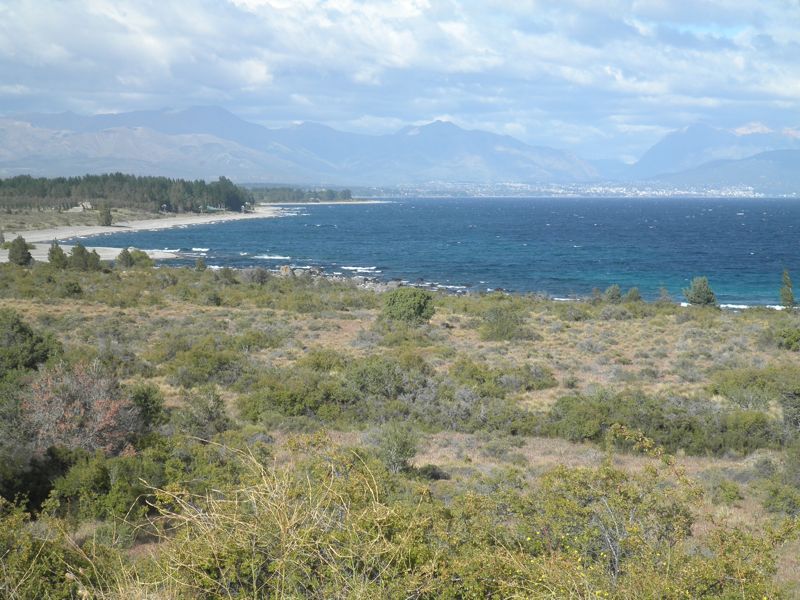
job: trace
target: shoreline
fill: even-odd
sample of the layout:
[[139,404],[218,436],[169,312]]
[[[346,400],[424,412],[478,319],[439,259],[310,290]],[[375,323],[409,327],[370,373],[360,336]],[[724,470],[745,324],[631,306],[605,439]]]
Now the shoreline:
[[[388,200],[358,200],[346,201],[279,203],[258,204],[251,213],[230,212],[206,213],[201,214],[191,213],[152,219],[121,221],[110,226],[90,225],[78,225],[39,229],[5,232],[6,242],[20,235],[34,247],[29,251],[36,262],[46,262],[50,244],[53,240],[78,238],[82,239],[123,232],[157,231],[174,228],[233,221],[288,216],[283,207],[293,207],[313,205],[386,204],[393,202]],[[493,291],[515,295],[538,295],[556,302],[579,302],[587,300],[591,297],[560,297],[541,292],[524,292],[500,288],[480,290],[471,289],[465,286],[444,285],[434,281],[412,281],[382,278],[369,273],[331,273],[318,266],[314,275],[335,281],[350,280],[362,287],[383,291],[401,286],[416,287],[450,295],[470,294]],[[772,303],[754,304],[722,302],[718,305],[720,309],[735,311],[760,308],[782,311],[785,307]],[[97,252],[101,260],[113,261],[123,248],[83,244],[88,250]],[[177,253],[161,249],[149,249],[139,248],[155,261],[186,258]],[[309,268],[288,264],[268,270],[277,274],[284,269],[289,269],[295,275],[299,275]],[[8,250],[0,249],[0,263],[8,263]],[[69,244],[59,244],[67,254],[74,246]],[[689,306],[684,302],[676,302],[682,306]]]
[[289,206],[293,207],[302,206],[342,205],[361,205],[384,204],[390,204],[395,202],[392,200],[365,199],[363,200],[353,200],[349,201],[345,200],[310,202],[285,202],[265,203],[259,206],[271,207],[272,206],[276,207]]
[[[250,219],[275,218],[282,216],[281,206],[257,205],[252,212],[244,213],[225,212],[215,213],[177,215],[173,217],[125,221],[110,226],[92,225],[83,225],[65,226],[52,228],[5,232],[6,241],[11,241],[19,235],[35,247],[29,251],[36,261],[46,261],[50,243],[54,240],[95,237],[108,234],[126,232],[154,231],[179,227]],[[123,248],[91,245],[85,245],[88,251],[96,250],[102,260],[113,260]],[[155,260],[178,258],[178,254],[155,249],[141,249]],[[8,250],[0,250],[0,263],[8,262]],[[61,245],[65,252],[69,252],[73,245]]]

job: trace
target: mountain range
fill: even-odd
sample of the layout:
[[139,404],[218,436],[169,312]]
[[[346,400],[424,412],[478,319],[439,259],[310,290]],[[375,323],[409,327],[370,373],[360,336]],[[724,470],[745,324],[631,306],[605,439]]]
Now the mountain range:
[[22,115],[0,120],[0,174],[11,175],[22,172],[43,175],[63,175],[110,169],[131,172],[206,179],[223,174],[238,181],[358,185],[411,184],[434,181],[477,182],[515,181],[524,182],[559,182],[590,181],[599,175],[589,163],[558,149],[531,146],[509,136],[462,129],[451,123],[438,121],[419,127],[408,127],[390,135],[369,135],[341,132],[320,124],[309,123],[273,130],[241,119],[219,107],[196,107],[182,110],[145,111],[89,116],[71,113]]
[[541,183],[650,182],[673,186],[714,187],[751,187],[756,191],[773,194],[796,193],[800,188],[800,138],[792,132],[772,132],[759,128],[739,133],[699,124],[668,134],[631,165],[611,160],[587,161],[562,150],[527,144],[514,138],[478,130],[467,130],[443,121],[404,128],[392,134],[370,135],[342,132],[321,124],[305,123],[275,130],[247,121],[220,107],[194,107],[84,116],[73,113],[15,115],[0,119],[0,176],[23,174],[50,176],[114,171],[175,177],[212,179],[224,175],[240,182],[310,185],[413,185],[433,182],[478,183]]

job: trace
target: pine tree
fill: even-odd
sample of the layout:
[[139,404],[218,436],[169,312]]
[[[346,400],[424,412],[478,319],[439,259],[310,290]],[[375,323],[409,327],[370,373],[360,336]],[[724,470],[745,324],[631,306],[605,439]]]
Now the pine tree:
[[48,260],[50,265],[58,269],[66,269],[68,265],[68,259],[62,248],[53,240],[48,252]]
[[714,293],[710,287],[706,277],[695,277],[692,281],[689,288],[683,290],[684,295],[690,304],[695,305],[711,306],[716,305],[716,298]]
[[68,261],[69,268],[81,271],[96,271],[102,268],[100,258],[95,249],[90,253],[82,244],[78,243],[72,248]]
[[110,208],[106,203],[100,207],[98,215],[98,221],[99,225],[104,226],[110,226],[112,223],[112,214]]
[[33,260],[32,256],[29,251],[27,243],[20,235],[11,242],[8,255],[9,262],[22,266],[27,266],[31,264]]
[[131,254],[127,248],[123,248],[117,257],[115,262],[115,266],[119,268],[129,268],[133,266],[134,262],[133,258]]
[[795,302],[792,283],[788,270],[784,269],[782,276],[782,286],[780,290],[780,296],[781,304],[788,309],[794,308]]

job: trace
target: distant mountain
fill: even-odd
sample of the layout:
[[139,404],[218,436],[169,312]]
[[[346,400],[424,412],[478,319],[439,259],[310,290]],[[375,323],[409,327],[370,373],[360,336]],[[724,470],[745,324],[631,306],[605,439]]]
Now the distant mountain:
[[625,179],[636,180],[647,179],[669,173],[674,173],[697,167],[708,162],[720,160],[736,160],[752,156],[766,151],[784,149],[800,149],[800,140],[780,133],[770,132],[738,133],[701,124],[696,124],[681,130],[670,133],[648,150],[624,175]]
[[760,153],[744,159],[712,161],[696,168],[673,174],[657,177],[658,181],[672,185],[687,187],[752,187],[754,191],[768,195],[773,194],[780,195],[792,193],[800,195],[800,150],[777,150]]
[[342,132],[323,125],[308,123],[281,129],[270,129],[241,119],[220,107],[195,107],[179,110],[170,109],[87,116],[72,113],[23,115],[0,120],[0,176],[27,172],[40,175],[73,174],[113,170],[145,174],[207,178],[224,175],[240,181],[317,184],[378,185],[416,184],[433,181],[489,183],[498,182],[577,182],[595,179],[598,175],[594,166],[558,149],[531,146],[508,136],[462,129],[453,124],[439,121],[420,127],[408,127],[394,134],[375,136]]

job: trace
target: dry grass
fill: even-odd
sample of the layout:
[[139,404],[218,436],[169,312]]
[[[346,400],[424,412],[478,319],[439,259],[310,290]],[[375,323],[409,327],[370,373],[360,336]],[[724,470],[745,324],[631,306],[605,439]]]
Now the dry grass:
[[[93,226],[98,224],[98,214],[97,210],[75,211],[57,211],[53,210],[31,211],[10,211],[0,210],[0,230],[7,232],[16,232],[74,226]],[[113,222],[160,218],[160,214],[128,209],[112,209]]]
[[[594,387],[636,387],[651,395],[666,392],[688,395],[706,394],[707,377],[715,371],[733,366],[759,366],[786,359],[783,352],[760,341],[771,320],[768,314],[723,312],[693,320],[666,314],[630,320],[565,322],[553,313],[537,308],[528,315],[528,323],[540,338],[532,341],[483,342],[467,317],[454,319],[452,314],[437,314],[429,328],[430,345],[416,348],[439,372],[446,372],[461,355],[495,366],[537,363],[551,368],[559,385],[554,388],[520,394],[518,401],[533,410],[543,410],[561,395]],[[67,345],[86,343],[94,327],[104,321],[123,323],[127,331],[140,332],[131,343],[135,354],[142,354],[167,331],[153,323],[171,323],[235,335],[264,320],[264,311],[250,306],[201,307],[168,298],[162,304],[145,308],[113,308],[104,304],[70,300],[36,301],[0,299],[0,306],[14,308],[32,322],[47,322]],[[449,482],[432,482],[431,487],[467,484],[475,478],[510,468],[519,469],[529,481],[558,465],[591,467],[599,465],[604,458],[603,450],[591,444],[573,444],[562,440],[536,437],[508,442],[467,434],[439,433],[429,436],[413,461],[415,465],[435,464],[453,476]],[[376,311],[360,310],[354,312],[301,315],[292,312],[270,311],[269,321],[290,324],[294,332],[281,348],[269,348],[248,354],[256,366],[289,366],[311,348],[331,348],[357,358],[391,350],[363,340],[375,338]],[[744,498],[727,507],[707,502],[698,507],[700,518],[696,529],[701,533],[720,520],[756,528],[764,527],[770,517],[762,510],[760,492],[745,483],[741,485]],[[688,475],[704,485],[709,473],[744,474],[752,469],[756,457],[738,458],[680,457]],[[782,548],[777,579],[800,590],[800,541]],[[639,471],[651,460],[633,454],[616,454],[613,462],[623,470]],[[296,459],[287,445],[288,434],[276,433],[276,464],[289,464]],[[358,445],[364,442],[362,432],[329,432],[336,445]],[[155,379],[172,407],[180,404],[180,390],[159,377]],[[150,597],[134,582],[120,582],[119,589],[137,590],[138,598]],[[225,402],[232,406],[236,394],[225,389]],[[189,314],[194,318],[193,324],[186,325]],[[2,220],[4,230],[12,228]]]

